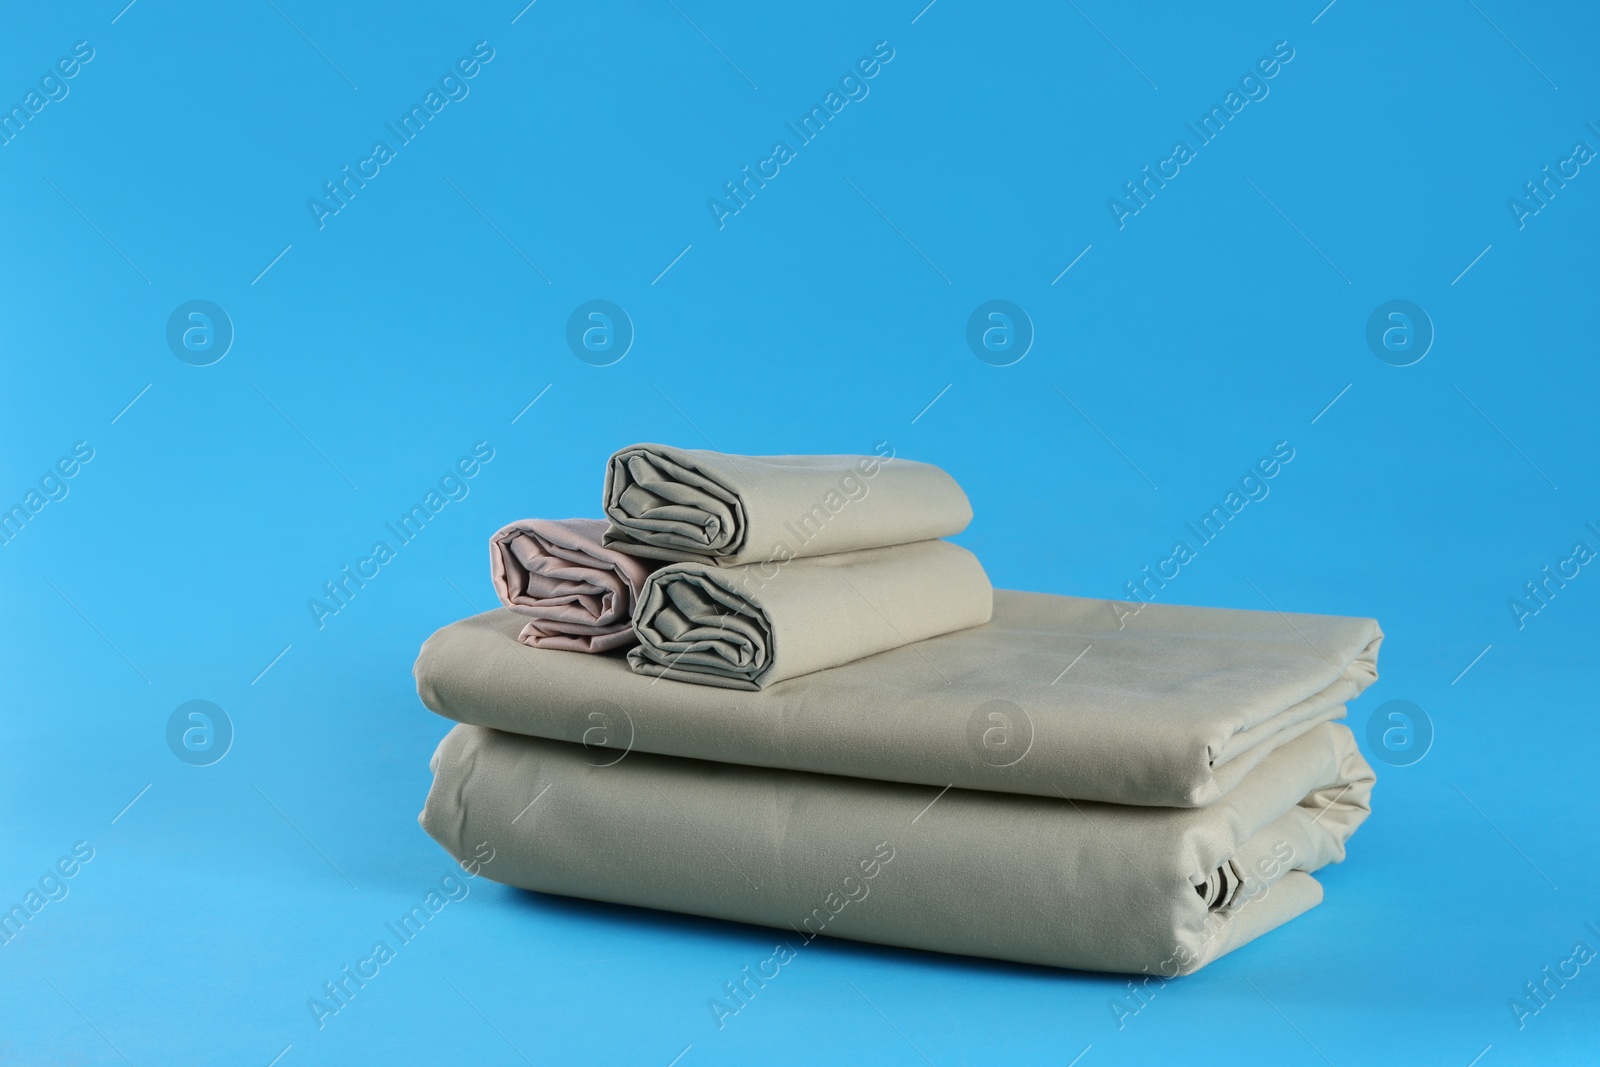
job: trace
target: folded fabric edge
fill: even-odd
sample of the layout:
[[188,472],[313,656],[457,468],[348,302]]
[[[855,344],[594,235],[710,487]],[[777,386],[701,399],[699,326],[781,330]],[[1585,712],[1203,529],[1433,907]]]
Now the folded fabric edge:
[[1375,620],[1367,619],[1372,633],[1367,642],[1347,660],[1334,666],[1337,673],[1327,684],[1298,702],[1259,722],[1241,726],[1206,752],[1211,775],[1190,794],[1192,806],[1207,806],[1226,794],[1236,782],[1268,755],[1323,722],[1343,719],[1347,712],[1345,705],[1356,698],[1378,679],[1377,658],[1384,634]]
[[[776,660],[776,636],[768,613],[743,590],[727,569],[687,563],[674,563],[662,568],[653,574],[636,600],[631,630],[640,644],[629,653],[628,664],[637,673],[699,684],[754,691],[762,688],[762,679]],[[736,614],[749,622],[763,637],[763,661],[743,671],[730,667],[723,669],[686,669],[679,665],[687,658],[693,663],[694,656],[683,653],[668,653],[661,647],[661,640],[653,636],[654,620],[669,598],[668,586],[676,582],[682,582],[714,597],[727,609],[724,617]]]
[[[653,565],[602,545],[600,535],[606,520],[581,517],[561,519],[526,518],[507,523],[489,538],[491,583],[501,604],[507,610],[531,620],[523,628],[517,640],[531,647],[588,653],[601,652],[629,645],[636,641],[631,622],[634,603]],[[550,607],[561,600],[513,593],[513,573],[525,570],[515,559],[510,545],[518,538],[528,538],[538,545],[542,556],[593,575],[592,585],[608,606],[590,622],[574,621],[562,607]]]
[[1190,973],[1301,914],[1322,901],[1323,889],[1311,873],[1344,860],[1349,840],[1371,812],[1370,795],[1377,776],[1359,750],[1352,733],[1344,726],[1329,723],[1327,733],[1332,742],[1329,764],[1319,783],[1294,805],[1241,842],[1210,877],[1195,886],[1210,910],[1186,932],[1188,936],[1173,955],[1179,966],[1168,977]]
[[[744,513],[744,503],[738,488],[697,465],[689,451],[655,443],[637,443],[618,450],[608,458],[602,492],[602,507],[608,525],[602,536],[602,545],[633,556],[668,562],[696,562],[711,566],[741,550],[748,533],[748,520]],[[639,536],[627,526],[628,516],[619,517],[621,496],[631,482],[626,461],[639,456],[658,466],[666,464],[686,470],[715,488],[738,520],[734,523],[734,540],[715,549],[708,544],[705,551],[659,544]]]

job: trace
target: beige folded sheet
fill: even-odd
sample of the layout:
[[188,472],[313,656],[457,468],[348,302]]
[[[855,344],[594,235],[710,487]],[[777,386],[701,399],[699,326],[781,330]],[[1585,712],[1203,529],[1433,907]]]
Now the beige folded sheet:
[[1150,605],[1135,614],[1122,602],[996,590],[990,623],[896,648],[849,664],[781,681],[758,692],[685,685],[633,673],[622,655],[576,656],[526,647],[515,640],[523,621],[508,611],[491,612],[447,626],[424,643],[415,670],[420,696],[428,708],[454,720],[566,741],[602,736],[619,749],[928,785],[1145,805],[1190,807],[1214,804],[1272,750],[1345,711],[1343,705],[1374,681],[1381,631],[1371,619]]
[[1323,891],[1309,873],[1344,857],[1346,840],[1367,815],[1373,776],[1345,726],[1324,722],[1271,754],[1238,783],[1225,804],[1198,810],[1137,808],[956,789],[949,790],[631,753],[618,761],[614,752],[466,726],[454,727],[433,756],[435,780],[419,822],[457,860],[488,842],[498,858],[482,872],[498,881],[543,892],[677,911],[773,927],[794,947],[819,934],[921,949],[1095,971],[1144,972],[1161,978],[1187,974],[1316,905]]
[[491,579],[501,603],[527,620],[518,636],[523,643],[542,648],[584,652],[601,652],[634,644],[631,618],[637,594],[655,564],[603,547],[604,520],[577,518],[557,520],[527,519],[507,525],[490,538]]
[[654,573],[645,584],[632,620],[640,643],[628,655],[633,671],[680,681],[753,691],[782,680],[834,667],[913,642],[986,623],[991,617],[993,592],[982,566],[971,552],[950,542],[937,540],[787,561],[783,565],[751,564],[716,568],[697,563],[673,563]]
[[961,532],[971,520],[972,510],[965,494],[951,476],[936,466],[894,457],[892,449],[869,456],[742,456],[642,443],[618,451],[609,459],[603,492],[604,510],[610,521],[606,544],[637,556],[726,566],[842,552],[941,538]]

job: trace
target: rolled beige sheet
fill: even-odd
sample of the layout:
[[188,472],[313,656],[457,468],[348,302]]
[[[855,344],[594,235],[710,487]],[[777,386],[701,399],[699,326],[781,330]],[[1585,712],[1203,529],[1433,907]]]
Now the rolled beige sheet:
[[796,559],[780,565],[752,564],[716,568],[697,563],[672,563],[651,575],[639,596],[632,625],[640,643],[629,652],[628,663],[637,673],[726,688],[756,690],[786,679],[845,664],[892,648],[989,622],[994,590],[974,554],[947,541],[926,542]]
[[1321,902],[1322,889],[1310,873],[1345,856],[1345,843],[1367,815],[1374,777],[1345,726],[1325,722],[1271,754],[1240,782],[1224,806],[1186,810],[1131,807],[890,783],[628,753],[457,725],[432,757],[434,781],[419,822],[457,860],[473,856],[487,844],[497,858],[481,872],[496,881],[537,891],[771,926],[779,943],[799,952],[816,935],[1075,969],[1146,974],[1155,982],[1198,969]]
[[598,519],[577,518],[556,520],[526,519],[503,526],[490,540],[491,579],[501,603],[526,621],[516,637],[530,647],[581,652],[602,652],[634,644],[631,617],[639,591],[655,565],[603,546],[602,538],[607,523]]
[[424,705],[451,719],[562,741],[598,737],[596,722],[611,722],[607,744],[669,755],[920,784],[1143,805],[1190,807],[1219,803],[1270,752],[1322,722],[1344,716],[1346,704],[1375,680],[1382,632],[1372,619],[1147,604],[1141,609],[1119,602],[996,589],[991,622],[775,683],[760,692],[672,684],[632,672],[620,656],[565,656],[516,644],[521,618],[503,610],[463,620],[439,630],[424,644],[414,671]]
[[692,561],[721,566],[785,560],[942,538],[961,532],[973,517],[966,494],[948,473],[933,465],[899,458],[887,446],[871,456],[744,456],[639,443],[616,452],[608,462],[602,501],[610,523],[604,543],[637,556],[672,561]]

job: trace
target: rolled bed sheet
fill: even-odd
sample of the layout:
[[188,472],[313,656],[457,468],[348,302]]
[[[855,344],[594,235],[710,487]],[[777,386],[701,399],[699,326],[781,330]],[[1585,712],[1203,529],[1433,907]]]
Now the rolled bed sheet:
[[743,456],[641,443],[618,451],[608,461],[603,500],[610,523],[605,544],[635,555],[670,561],[692,561],[721,566],[805,557],[935,539],[959,533],[972,519],[971,503],[953,477],[934,465],[896,458],[892,452],[868,456]]
[[954,789],[948,790],[632,753],[618,761],[614,752],[462,725],[449,732],[433,758],[434,781],[419,822],[455,858],[465,860],[486,841],[497,855],[487,877],[531,890],[770,926],[797,952],[816,935],[1067,968],[1173,977],[1194,971],[1320,903],[1323,890],[1310,873],[1345,856],[1345,842],[1368,814],[1373,775],[1344,726],[1325,722],[1274,752],[1241,781],[1225,806],[1195,810],[1140,808]]
[[491,612],[447,626],[424,643],[414,673],[425,706],[447,718],[518,733],[574,742],[604,736],[616,747],[683,757],[930,785],[1143,805],[1190,807],[1214,804],[1272,750],[1345,711],[1344,705],[1374,681],[1381,631],[1374,620],[1148,604],[1136,612],[1125,602],[995,590],[991,622],[771,685],[759,692],[674,684],[633,673],[618,656],[562,656],[516,643],[521,621],[509,612]]
[[780,565],[752,564],[721,568],[695,563],[670,563],[646,580],[632,622],[640,643],[628,655],[629,666],[637,673],[733,689],[757,690],[782,680],[837,666],[916,641],[987,623],[992,615],[993,588],[973,553],[945,540],[918,543],[792,560]]
[[582,652],[601,652],[634,644],[631,618],[638,593],[655,565],[603,546],[602,539],[606,524],[603,520],[576,518],[559,520],[531,519],[510,523],[490,538],[491,580],[502,604],[526,620],[517,638],[531,647]]

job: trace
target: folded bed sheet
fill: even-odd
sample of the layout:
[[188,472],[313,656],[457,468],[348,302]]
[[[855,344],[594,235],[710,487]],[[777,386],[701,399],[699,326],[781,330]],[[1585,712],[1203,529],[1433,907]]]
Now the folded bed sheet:
[[604,510],[610,521],[605,543],[633,555],[672,561],[693,561],[725,566],[810,556],[942,538],[962,531],[972,518],[967,496],[950,475],[934,465],[895,458],[892,452],[869,456],[742,456],[640,443],[616,452],[609,460],[604,485]]
[[602,538],[606,525],[604,520],[578,518],[558,520],[528,519],[506,525],[490,541],[491,579],[501,603],[526,620],[517,639],[533,647],[583,652],[601,652],[635,643],[630,620],[639,590],[655,565],[603,546]]
[[667,565],[646,582],[633,618],[640,644],[628,654],[634,672],[725,688],[756,690],[782,680],[834,667],[919,640],[987,623],[991,617],[993,592],[982,566],[971,552],[950,542],[937,540],[787,561],[783,565],[747,564],[725,568],[684,562]]
[[759,692],[684,685],[633,673],[622,656],[570,656],[517,644],[521,620],[508,611],[486,613],[445,627],[424,643],[414,673],[425,706],[447,718],[517,733],[573,742],[601,737],[613,747],[684,757],[929,785],[1142,805],[1190,807],[1214,804],[1271,751],[1344,712],[1343,705],[1374,681],[1381,632],[1374,620],[1148,604],[1138,611],[1122,602],[995,590],[992,622],[773,684]]
[[1173,976],[1190,973],[1321,902],[1322,889],[1310,873],[1345,856],[1345,841],[1368,814],[1373,775],[1345,726],[1325,722],[1278,749],[1250,772],[1223,805],[1201,810],[1140,808],[954,789],[948,790],[632,753],[619,760],[609,751],[462,725],[451,730],[432,759],[435,779],[419,822],[457,860],[488,841],[498,857],[486,876],[526,889],[776,927],[794,950],[816,935],[1077,969]]

